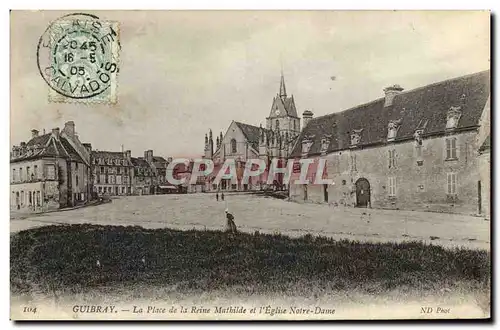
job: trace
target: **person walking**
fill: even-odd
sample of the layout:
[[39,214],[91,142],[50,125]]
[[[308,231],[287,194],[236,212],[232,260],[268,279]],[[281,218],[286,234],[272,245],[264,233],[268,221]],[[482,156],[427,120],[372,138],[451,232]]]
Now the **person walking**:
[[231,234],[236,234],[237,232],[237,228],[234,221],[234,216],[230,213],[229,212],[227,208],[225,211],[227,221],[226,228],[226,232],[233,233]]
[[222,191],[221,196],[221,200],[224,201],[224,194]]
[[217,191],[216,196],[216,201],[220,200],[219,199],[219,195]]

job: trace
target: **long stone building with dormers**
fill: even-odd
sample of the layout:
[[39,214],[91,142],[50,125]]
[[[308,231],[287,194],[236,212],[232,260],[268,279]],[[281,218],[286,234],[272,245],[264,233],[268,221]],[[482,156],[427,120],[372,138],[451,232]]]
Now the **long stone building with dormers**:
[[[224,190],[254,190],[267,188],[265,177],[259,178],[252,177],[247,184],[242,184],[241,180],[246,161],[250,159],[263,159],[268,167],[273,158],[285,159],[289,157],[296,140],[301,130],[301,121],[297,114],[297,110],[293,95],[288,96],[286,89],[284,77],[281,73],[279,92],[273,98],[269,115],[266,119],[266,127],[256,126],[236,121],[231,122],[225,134],[221,132],[215,141],[211,130],[205,137],[204,158],[213,160],[215,168],[214,172],[203,181],[203,191]],[[232,181],[228,179],[222,180],[218,186],[212,182],[226,159],[234,159],[237,167],[237,181]],[[304,111],[302,121],[307,122],[313,115],[311,111]],[[283,177],[280,173],[276,178],[275,186],[283,187]]]
[[50,133],[40,135],[37,129],[31,130],[31,139],[27,142],[21,142],[19,146],[13,146],[10,158],[11,184],[11,209],[23,212],[43,212],[78,205],[90,201],[92,194],[92,185],[89,179],[90,175],[90,160],[91,144],[81,143],[75,130],[75,125],[73,121],[67,121],[63,130],[54,127]]
[[397,85],[384,89],[386,97],[347,110],[311,119],[301,133],[291,154],[291,159],[312,158],[325,158],[327,163],[323,176],[334,180],[332,185],[291,184],[289,193],[292,200],[350,206],[395,209],[424,210],[489,216],[490,180],[489,138],[490,134],[490,71],[485,71],[436,83],[408,91]]

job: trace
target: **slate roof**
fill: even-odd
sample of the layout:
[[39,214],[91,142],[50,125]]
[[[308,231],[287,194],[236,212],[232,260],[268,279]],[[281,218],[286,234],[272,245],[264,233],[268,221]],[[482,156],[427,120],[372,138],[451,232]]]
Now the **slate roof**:
[[93,150],[92,152],[92,156],[95,158],[114,159],[125,159],[124,153],[120,152],[107,151],[103,151]]
[[167,168],[168,164],[167,160],[164,158],[160,156],[153,156],[153,164],[158,168]]
[[301,157],[302,149],[302,142],[306,136],[313,141],[308,154],[313,155],[320,153],[321,139],[326,135],[332,135],[327,153],[340,150],[349,149],[351,140],[350,135],[352,131],[362,129],[361,139],[357,147],[387,143],[388,123],[392,120],[401,120],[401,124],[397,133],[396,141],[412,139],[416,129],[423,129],[423,136],[444,134],[447,120],[447,111],[453,106],[459,106],[462,114],[458,123],[457,130],[474,129],[477,125],[490,93],[490,70],[481,72],[444,81],[407,91],[395,96],[392,106],[384,107],[384,97],[350,109],[311,119],[300,135],[291,155],[293,157]]
[[[127,159],[123,152],[107,151],[93,150],[92,152],[92,156],[97,162],[97,159],[103,159],[106,161],[109,159],[115,160],[116,159],[120,160],[125,160]],[[131,162],[127,162],[127,166],[131,166],[132,164]],[[122,165],[121,163],[120,161],[120,165]]]
[[273,98],[270,117],[275,117],[274,115],[274,111],[278,108],[281,112],[285,111],[288,116],[290,116],[298,118],[296,109],[293,96],[289,97],[285,97],[283,101],[278,95]]
[[134,158],[136,157],[131,157],[131,161],[133,165],[133,166],[140,167],[146,167],[150,168],[151,167],[147,161],[142,157]]
[[11,162],[15,162],[40,158],[49,157],[58,157],[80,162],[85,163],[84,161],[75,149],[71,145],[67,139],[61,136],[57,139],[50,133],[49,133],[32,138],[26,144],[26,151],[17,157],[11,157]]
[[261,128],[256,126],[246,124],[239,122],[235,122],[236,125],[240,128],[247,140],[253,148],[257,151],[259,150],[259,144]]
[[491,147],[491,141],[490,134],[488,134],[488,135],[483,143],[479,149],[479,153],[480,152],[490,151]]

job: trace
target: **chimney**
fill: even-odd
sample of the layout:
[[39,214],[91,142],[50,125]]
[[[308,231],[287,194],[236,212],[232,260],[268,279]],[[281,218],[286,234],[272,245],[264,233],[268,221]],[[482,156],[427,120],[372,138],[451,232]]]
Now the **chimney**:
[[60,139],[59,138],[60,129],[58,128],[53,128],[52,131],[52,136],[56,138],[56,139]]
[[20,155],[21,155],[25,154],[26,150],[26,142],[21,142],[20,145]]
[[32,136],[32,138],[38,137],[39,133],[39,131],[35,129],[33,129],[31,130]]
[[405,89],[401,87],[402,86],[396,84],[396,85],[391,86],[387,87],[384,89],[385,95],[385,102],[384,107],[387,107],[392,106],[394,97],[399,94]]
[[144,152],[144,158],[146,161],[151,163],[153,160],[153,150],[148,150]]
[[128,161],[132,160],[131,159],[131,150],[126,150],[125,152],[125,156]]
[[67,134],[72,137],[75,135],[75,125],[73,121],[69,121],[65,123],[64,130],[66,133]]
[[310,120],[313,118],[313,112],[309,110],[307,110],[302,113],[303,118],[303,128],[305,128]]

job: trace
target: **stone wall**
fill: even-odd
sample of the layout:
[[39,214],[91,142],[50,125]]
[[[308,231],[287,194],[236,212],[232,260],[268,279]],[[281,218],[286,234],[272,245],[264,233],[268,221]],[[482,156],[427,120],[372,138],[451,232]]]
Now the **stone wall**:
[[[417,154],[416,141],[388,144],[383,146],[361,149],[346,150],[326,155],[328,178],[333,179],[334,184],[327,187],[328,195],[328,203],[336,205],[344,205],[351,206],[356,205],[356,181],[361,178],[367,179],[370,185],[370,207],[380,208],[440,211],[454,213],[477,214],[478,210],[478,192],[479,170],[475,131],[446,136],[434,137],[424,139],[421,148],[421,158]],[[325,202],[324,186],[309,184],[307,188],[307,202]],[[446,137],[455,137],[457,141],[457,160],[446,160]],[[450,171],[457,174],[457,195],[453,196],[447,194],[447,175]],[[300,202],[304,201],[304,189],[303,185],[292,184],[290,188],[290,198]],[[389,196],[389,177],[394,178],[395,182],[395,196]],[[389,150],[395,150],[394,162],[389,166]],[[420,158],[424,162],[420,164],[416,163]]]

